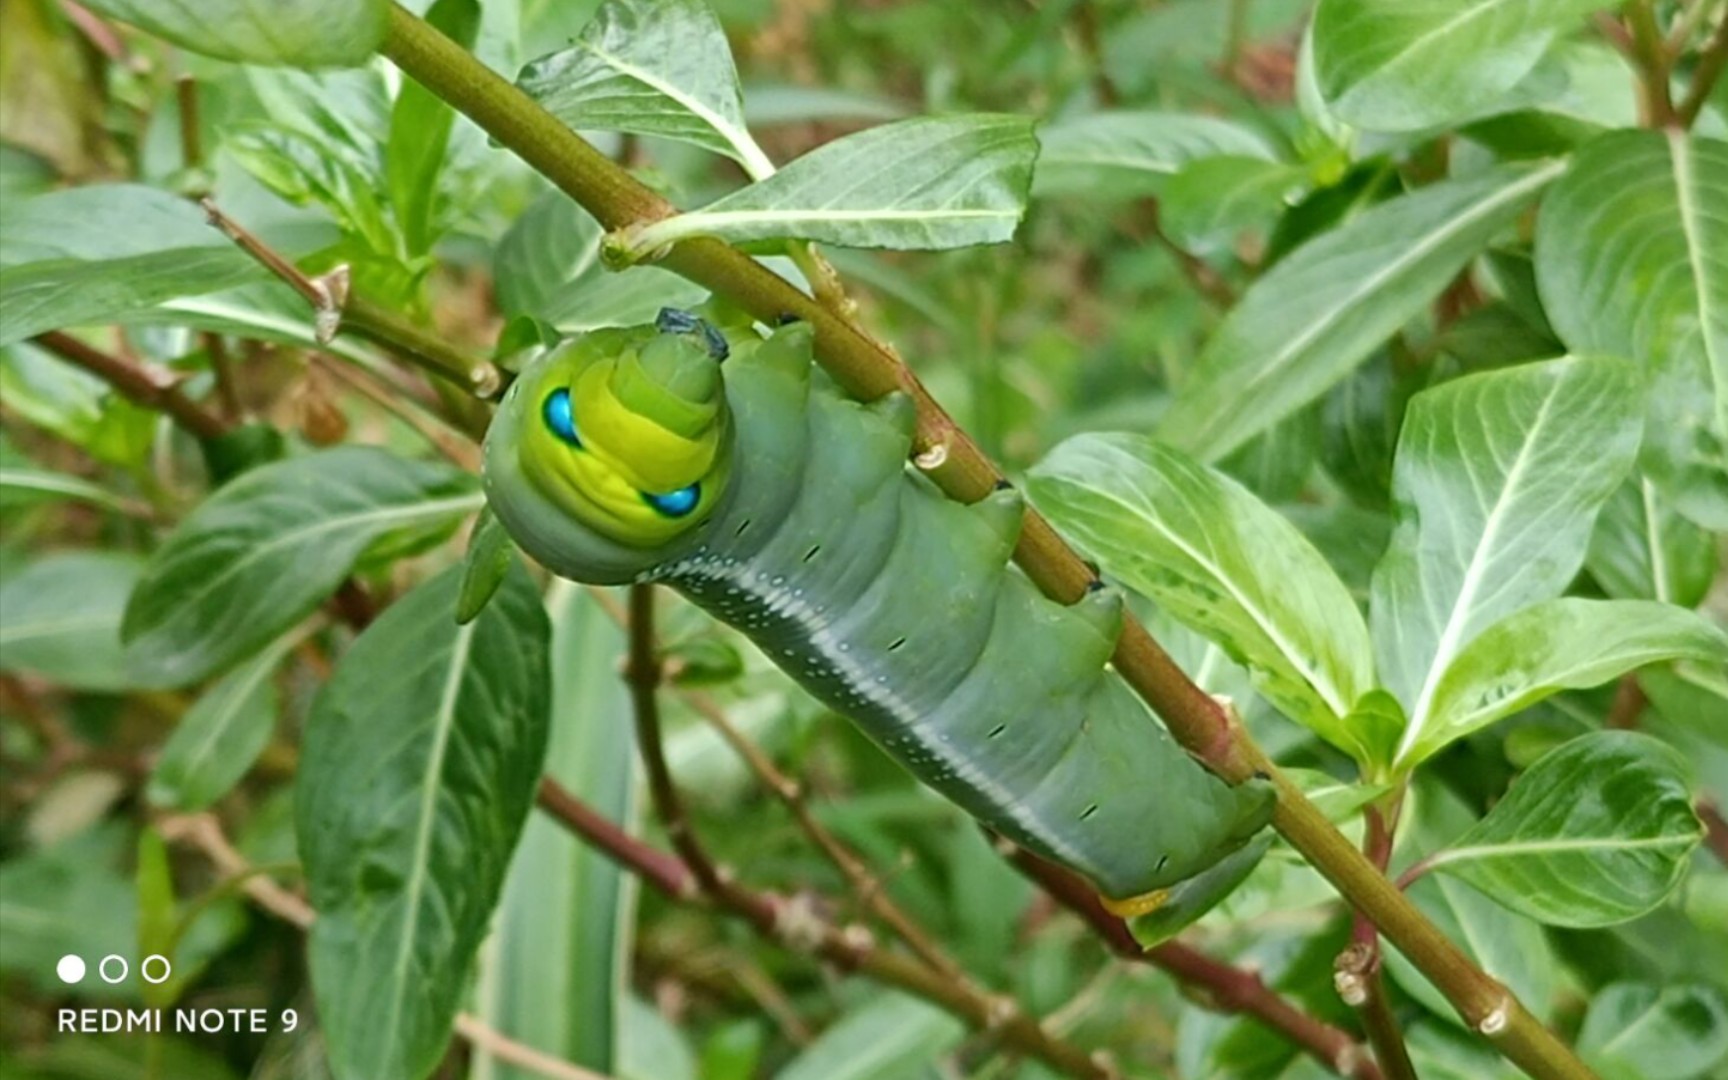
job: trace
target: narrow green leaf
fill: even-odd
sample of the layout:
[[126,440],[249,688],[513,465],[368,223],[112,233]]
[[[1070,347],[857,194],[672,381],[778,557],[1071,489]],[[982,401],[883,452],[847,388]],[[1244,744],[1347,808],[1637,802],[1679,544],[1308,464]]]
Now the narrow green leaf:
[[1429,868],[1457,876],[1500,904],[1552,926],[1597,927],[1626,921],[1654,909],[1678,886],[1690,855],[1702,837],[1702,826],[1693,812],[1681,755],[1655,738],[1635,732],[1602,731],[1575,738],[1542,757],[1521,776],[1489,814],[1446,849],[1429,859]]
[[356,446],[327,450],[252,469],[218,491],[182,522],[154,554],[127,608],[123,629],[130,657],[180,683],[202,678],[253,652],[302,619],[335,590],[364,554],[382,547],[399,554],[440,536],[484,503],[471,476],[443,465],[402,459],[375,448]]
[[960,1021],[927,1002],[896,993],[879,995],[832,1026],[775,1075],[775,1080],[900,1080],[933,1063],[960,1043],[966,1032]]
[[1037,134],[1041,147],[1032,188],[1034,196],[1087,195],[1110,199],[1160,193],[1169,177],[1190,162],[1223,155],[1274,161],[1275,151],[1260,133],[1231,121],[1212,117],[1157,111],[1109,111],[1059,119],[1041,126]]
[[1479,634],[1455,656],[1437,682],[1422,729],[1401,760],[1412,766],[1455,740],[1521,710],[1561,690],[1594,687],[1647,664],[1687,659],[1710,665],[1728,665],[1728,635],[1698,614],[1669,604],[1642,600],[1602,601],[1565,597],[1534,604],[1506,617]]
[[1236,482],[1146,438],[1128,435],[1082,435],[1062,443],[1029,473],[1028,490],[1038,507],[1117,579],[1154,600],[1171,615],[1213,641],[1254,673],[1256,689],[1286,714],[1363,761],[1374,760],[1376,750],[1342,722],[1358,699],[1372,688],[1371,650],[1365,625],[1349,593],[1314,547],[1289,523]]
[[1410,719],[1397,753],[1402,763],[1419,744],[1430,745],[1435,693],[1454,658],[1485,629],[1514,612],[1561,594],[1581,566],[1596,512],[1629,471],[1638,445],[1641,409],[1637,376],[1625,361],[1603,358],[1563,358],[1464,377],[1417,395],[1410,402],[1398,446],[1393,483],[1397,522],[1390,548],[1375,571],[1370,609],[1379,678],[1404,706]]
[[232,789],[251,767],[268,744],[281,707],[273,677],[284,656],[305,634],[291,632],[236,668],[210,687],[184,715],[164,746],[145,793],[152,805],[187,811],[205,809]]
[[[1546,1016],[1553,1001],[1559,964],[1539,923],[1501,907],[1468,886],[1443,875],[1430,875],[1415,881],[1407,894],[1443,935],[1458,945],[1476,965],[1505,984],[1539,1019]],[[1384,952],[1386,969],[1396,983],[1434,1014],[1461,1026],[1464,1022],[1437,988],[1389,942]]]
[[1252,285],[1208,343],[1166,415],[1160,437],[1206,460],[1217,460],[1326,391],[1439,294],[1463,266],[1516,217],[1560,169],[1553,165],[1534,170],[1499,169],[1465,179],[1448,180],[1370,208],[1292,252]]
[[134,556],[117,552],[67,551],[47,554],[17,569],[9,565],[0,583],[0,671],[35,673],[69,689],[108,692],[167,684],[173,680],[122,652],[120,633],[122,613],[142,570],[141,562]]
[[1583,1059],[1607,1077],[1637,1077],[1641,1080],[1690,1080],[1705,1076],[1728,1055],[1728,1005],[1719,989],[1702,984],[1656,986],[1622,981],[1602,988],[1591,1002],[1578,1037],[1578,1050]]
[[[427,255],[435,238],[433,228],[435,206],[440,194],[439,181],[456,116],[455,110],[421,84],[405,78],[392,111],[388,137],[383,153],[387,190],[410,257]],[[479,0],[436,0],[426,12],[425,21],[465,48],[472,48],[481,17]]]
[[1640,718],[1643,729],[1667,742],[1685,756],[1699,781],[1700,793],[1720,805],[1728,805],[1728,672],[1678,665],[1671,669],[1653,669],[1640,673],[1638,681],[1652,707]]
[[[551,820],[537,815],[529,820],[505,884],[493,935],[484,951],[475,1008],[492,1028],[559,1058],[609,1075],[618,1069],[622,1003],[627,999],[636,894],[635,878]],[[634,813],[634,742],[629,697],[618,667],[626,646],[621,628],[582,587],[558,580],[547,593],[546,605],[551,619],[552,730],[545,771],[601,814],[629,829]],[[490,1059],[483,1048],[476,1048],[476,1064],[489,1064],[488,1080],[538,1080],[530,1072]]]
[[1207,257],[1231,253],[1242,233],[1253,231],[1262,236],[1269,234],[1280,213],[1308,184],[1308,171],[1302,167],[1253,157],[1232,155],[1203,158],[1185,165],[1171,177],[1160,198],[1160,223],[1168,236],[1187,252]]
[[1600,0],[1321,0],[1316,9],[1313,27],[1315,69],[1321,93],[1339,117],[1361,128],[1382,131],[1411,131],[1450,124],[1495,110],[1537,65],[1561,31],[1582,25],[1584,16],[1602,5]]
[[514,544],[489,507],[481,510],[473,529],[465,557],[455,616],[459,624],[470,622],[485,607],[506,575],[513,560]]
[[91,0],[86,6],[97,12],[134,25],[196,53],[244,63],[298,67],[351,66],[366,63],[384,40],[389,0],[276,0],[264,6],[248,0],[203,0],[194,6],[181,0]]
[[754,180],[773,175],[774,167],[746,130],[737,74],[725,34],[712,10],[699,0],[607,0],[571,47],[541,58],[524,67],[517,84],[552,114],[574,129],[599,129],[665,137],[694,144],[737,160]]
[[1002,242],[1012,237],[1022,217],[1037,147],[1030,118],[1003,114],[968,114],[944,117],[922,117],[874,127],[824,144],[769,177],[695,211],[616,234],[607,241],[627,259],[641,258],[688,236],[715,236],[733,243],[794,238],[852,247],[932,250]]
[[[154,827],[147,826],[139,832],[137,850],[136,888],[137,898],[137,935],[135,956],[141,959],[152,954],[159,954],[169,959],[171,976],[175,949],[177,903],[166,843]],[[171,1005],[181,979],[174,979],[157,985],[140,979],[141,996],[147,1005],[157,1008]]]
[[127,504],[97,484],[78,476],[39,467],[21,455],[11,452],[0,443],[0,510],[61,499],[79,500],[117,509]]
[[267,277],[264,270],[211,227],[195,205],[166,191],[135,185],[114,184],[86,186],[51,192],[21,202],[0,221],[0,346],[49,330],[106,322],[178,297],[207,293]]
[[570,335],[604,327],[635,325],[651,321],[662,307],[690,308],[700,304],[708,291],[668,271],[649,266],[630,267],[618,272],[608,271],[599,260],[602,229],[590,214],[560,191],[544,193],[511,226],[497,246],[494,261],[498,306],[508,315],[529,315]]
[[1646,478],[1638,476],[1619,488],[1603,507],[1586,556],[1586,568],[1605,593],[1617,599],[1652,599],[1692,609],[1702,602],[1718,570],[1714,536],[1678,513],[1671,501]]
[[1610,133],[1582,148],[1544,203],[1537,225],[1535,263],[1542,300],[1556,331],[1572,351],[1628,356],[1642,367],[1649,392],[1643,467],[1684,513],[1711,530],[1728,530],[1728,141],[1669,132],[1624,131]]
[[297,789],[298,838],[312,903],[318,913],[308,942],[313,986],[336,1080],[422,1080],[441,1058],[521,828],[532,803],[548,735],[548,623],[538,593],[524,569],[515,569],[491,605],[466,627],[452,620],[460,572],[452,568],[395,603],[352,645],[319,695],[308,723]]

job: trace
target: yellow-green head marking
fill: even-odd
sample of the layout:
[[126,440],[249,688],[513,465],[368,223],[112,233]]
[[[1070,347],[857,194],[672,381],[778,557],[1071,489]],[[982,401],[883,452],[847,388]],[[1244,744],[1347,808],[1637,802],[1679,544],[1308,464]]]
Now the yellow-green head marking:
[[518,448],[521,470],[545,498],[582,524],[625,546],[661,546],[704,521],[724,491],[731,465],[730,415],[727,410],[720,367],[727,345],[705,322],[668,310],[654,327],[596,331],[532,369],[526,377]]

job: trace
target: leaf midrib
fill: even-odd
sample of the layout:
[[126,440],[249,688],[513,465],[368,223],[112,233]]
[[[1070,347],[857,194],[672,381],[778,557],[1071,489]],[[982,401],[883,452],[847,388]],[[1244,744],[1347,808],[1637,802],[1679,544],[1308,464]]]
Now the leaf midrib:
[[1234,388],[1232,396],[1240,399],[1265,380],[1283,370],[1293,358],[1334,325],[1338,319],[1365,298],[1371,296],[1390,279],[1404,272],[1431,252],[1504,204],[1522,196],[1530,189],[1546,183],[1564,168],[1564,161],[1551,164],[1505,186],[1471,206],[1464,213],[1448,218],[1442,226],[1430,232],[1396,258],[1363,280],[1345,296],[1315,319],[1267,361],[1259,365],[1257,371]]
[[483,504],[485,497],[477,492],[467,495],[415,503],[409,506],[393,506],[328,519],[281,535],[257,545],[194,591],[164,619],[150,630],[170,624],[177,617],[191,610],[206,597],[253,563],[281,548],[348,526],[363,524],[376,520],[386,521],[396,518],[406,521]]
[[1232,576],[1224,573],[1214,562],[1203,557],[1163,524],[1158,517],[1142,514],[1135,507],[1106,489],[1086,488],[1148,523],[1151,527],[1214,577],[1243,608],[1290,665],[1320,697],[1323,704],[1333,711],[1337,720],[1341,721],[1348,712],[1348,705],[1342,703],[1342,691],[1328,680],[1299,661],[1297,652],[1275,627],[1273,620],[1239,591]]
[[449,654],[449,669],[440,695],[431,750],[427,764],[416,824],[415,842],[409,880],[403,896],[405,915],[396,957],[391,970],[391,998],[383,1034],[374,1045],[386,1048],[394,1047],[404,1005],[408,969],[421,911],[421,897],[426,887],[426,866],[443,762],[447,751],[473,636],[480,620],[476,619],[460,627]]
[[1484,554],[1493,550],[1508,506],[1518,488],[1528,462],[1564,380],[1564,376],[1551,383],[1534,420],[1529,428],[1484,525],[1480,540],[1474,550],[1442,633],[1437,642],[1407,727],[1394,758],[1394,762],[1401,762],[1420,741],[1430,718],[1428,714],[1441,678],[1464,643],[1460,641],[1465,621],[1464,616],[1481,584],[1486,562]]

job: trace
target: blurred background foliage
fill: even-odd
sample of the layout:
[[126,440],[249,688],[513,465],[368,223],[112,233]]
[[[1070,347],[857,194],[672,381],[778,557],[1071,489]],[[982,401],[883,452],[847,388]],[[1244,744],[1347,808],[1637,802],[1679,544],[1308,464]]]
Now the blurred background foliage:
[[[295,889],[292,794],[301,726],[351,627],[460,556],[455,517],[370,548],[347,595],[292,640],[201,689],[175,685],[122,653],[118,625],[146,553],[237,462],[353,442],[473,464],[471,403],[347,338],[319,347],[300,302],[235,254],[233,288],[169,302],[90,338],[221,417],[253,422],[205,445],[32,340],[0,350],[4,624],[0,684],[0,1076],[43,1080],[321,1078],[300,930],[246,902],[229,877],[240,858]],[[1453,131],[1345,137],[1304,96],[1299,78],[1306,0],[1188,0],[954,4],[939,0],[715,0],[741,74],[749,127],[775,162],[886,119],[931,112],[997,110],[1046,118],[1035,198],[1014,244],[930,254],[827,250],[872,330],[893,345],[961,424],[1013,475],[1078,431],[1153,428],[1236,295],[1301,242],[1462,163],[1544,154],[1638,119],[1637,72],[1583,23],[1549,58],[1563,89]],[[461,118],[435,185],[418,184],[414,103],[385,63],[315,73],[213,61],[53,0],[0,0],[0,201],[121,180],[150,187],[136,205],[172,232],[200,214],[184,196],[215,192],[223,211],[314,274],[345,263],[358,291],[477,356],[698,300],[701,291],[651,269],[610,277],[592,259],[599,227]],[[524,837],[466,1008],[520,1039],[631,1080],[1050,1076],[935,1008],[780,948],[698,906],[668,902],[537,816]],[[1299,1078],[1327,1071],[1251,1021],[1203,1008],[1157,969],[1111,962],[1101,942],[998,858],[972,821],[913,782],[847,724],[815,707],[727,628],[668,600],[661,630],[675,688],[707,694],[808,793],[813,812],[982,984],[1012,995],[1059,1034],[1155,1075]],[[1563,351],[1535,303],[1528,245],[1499,246],[1355,374],[1229,456],[1224,468],[1301,527],[1360,598],[1389,534],[1391,457],[1405,401],[1441,377]],[[1447,878],[1423,885],[1478,958],[1559,1027],[1608,1042],[1628,1016],[1657,1016],[1670,1071],[1630,1065],[1626,1076],[1704,1076],[1728,1046],[1728,875],[1704,853],[1686,887],[1653,915],[1605,930],[1550,930],[1512,916]],[[1706,793],[1728,793],[1721,696],[1678,675],[1654,673],[1625,707],[1613,688],[1567,694],[1451,746],[1422,777],[1406,838],[1415,852],[1451,839],[1501,795],[1511,774],[1614,711],[1686,748]],[[682,693],[667,693],[670,762],[715,858],[839,921],[862,917],[857,895]],[[555,726],[547,769],[602,809],[654,835],[627,782],[633,754],[616,613],[583,589],[550,587]],[[1350,1027],[1331,978],[1349,919],[1321,880],[1282,848],[1188,938],[1254,972],[1316,1016]],[[141,984],[64,986],[53,967],[62,954],[138,956],[169,919],[178,1004],[298,1010],[296,1031],[155,1039],[54,1034],[56,1007],[145,1002]],[[1208,689],[1236,695],[1261,743],[1283,763],[1351,777],[1345,759],[1266,707],[1217,649],[1149,610],[1157,634]],[[471,29],[474,52],[505,74],[571,40],[597,3],[485,0]],[[698,205],[744,182],[735,164],[667,139],[597,134],[596,143],[681,207]],[[1509,1071],[1418,990],[1403,998],[1421,1076],[1489,1078]],[[1680,523],[1671,572],[1688,606],[1720,590],[1720,540]],[[1080,119],[1103,109],[1160,110],[1165,124],[1144,147]],[[436,1075],[493,1080],[531,1075],[458,1044]],[[6,211],[10,243],[30,244],[30,224]],[[1662,4],[1665,20],[1687,19],[1710,3]],[[146,224],[89,218],[89,235]],[[1098,159],[1107,150],[1142,155],[1125,169]],[[1721,136],[1724,112],[1713,108],[1697,130]]]

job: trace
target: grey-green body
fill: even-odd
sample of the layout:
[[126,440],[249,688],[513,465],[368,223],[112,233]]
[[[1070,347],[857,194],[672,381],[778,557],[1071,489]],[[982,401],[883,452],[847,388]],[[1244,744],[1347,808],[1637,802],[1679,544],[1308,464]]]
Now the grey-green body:
[[513,394],[487,443],[487,483],[500,518],[529,552],[559,574],[594,583],[663,581],[742,632],[815,697],[852,720],[916,776],[1007,837],[1088,876],[1107,895],[1124,898],[1167,886],[1200,872],[1249,838],[1266,820],[1270,803],[1261,787],[1232,788],[1195,764],[1107,664],[1121,630],[1121,597],[1100,589],[1070,607],[1049,600],[1009,561],[1021,520],[1021,498],[1007,489],[971,506],[948,499],[907,464],[914,410],[900,394],[866,406],[841,396],[809,364],[807,335],[783,331],[761,348],[740,350],[724,368],[737,441],[730,489],[707,522],[666,547],[643,552],[590,535],[573,548],[554,514],[519,470],[511,432],[533,417],[532,389]]

